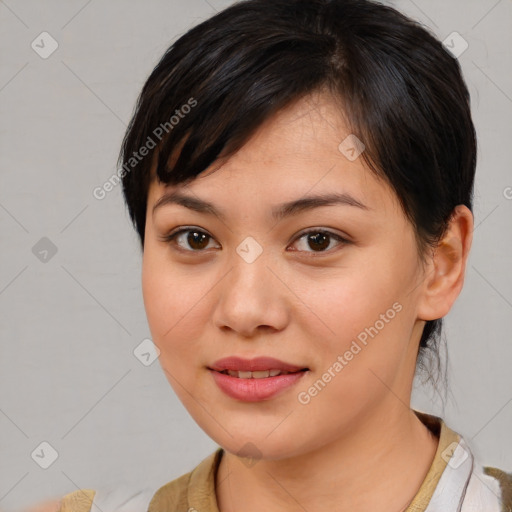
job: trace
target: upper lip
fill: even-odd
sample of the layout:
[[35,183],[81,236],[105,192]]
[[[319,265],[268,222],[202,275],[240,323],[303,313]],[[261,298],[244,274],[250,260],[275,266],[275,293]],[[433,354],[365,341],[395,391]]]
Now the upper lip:
[[221,372],[225,370],[240,371],[261,371],[275,369],[283,371],[293,372],[305,369],[305,367],[295,365],[270,357],[263,356],[250,359],[246,359],[236,356],[230,356],[218,360],[209,367],[210,369]]

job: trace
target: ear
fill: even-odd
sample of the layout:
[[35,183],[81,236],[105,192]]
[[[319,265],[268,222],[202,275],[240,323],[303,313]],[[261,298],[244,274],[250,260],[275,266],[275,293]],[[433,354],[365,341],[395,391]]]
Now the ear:
[[425,279],[422,286],[421,298],[418,303],[418,318],[425,321],[438,319],[443,317],[448,313],[463,287],[466,266],[472,242],[473,232],[473,216],[470,210],[464,205],[458,205],[454,210],[446,232],[435,249],[425,269]]

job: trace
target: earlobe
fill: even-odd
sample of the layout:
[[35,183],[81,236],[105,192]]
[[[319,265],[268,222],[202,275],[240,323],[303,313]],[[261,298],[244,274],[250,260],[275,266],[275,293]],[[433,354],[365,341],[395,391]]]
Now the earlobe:
[[445,234],[434,250],[425,275],[424,285],[418,307],[418,318],[422,320],[433,320],[444,317],[452,307],[462,288],[464,280],[466,266],[472,242],[473,224],[473,216],[470,210],[464,205],[460,205],[455,208]]

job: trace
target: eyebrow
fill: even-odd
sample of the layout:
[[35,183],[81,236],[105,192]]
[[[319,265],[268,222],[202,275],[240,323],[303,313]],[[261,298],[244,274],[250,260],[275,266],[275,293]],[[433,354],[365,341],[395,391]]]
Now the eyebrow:
[[[276,221],[293,215],[322,206],[343,205],[352,206],[364,210],[372,209],[347,193],[330,193],[303,197],[277,206],[272,209],[272,216]],[[157,209],[165,205],[173,204],[177,204],[197,212],[213,215],[225,221],[225,214],[209,202],[195,197],[189,196],[177,191],[174,191],[163,195],[154,205],[152,211],[153,216]]]

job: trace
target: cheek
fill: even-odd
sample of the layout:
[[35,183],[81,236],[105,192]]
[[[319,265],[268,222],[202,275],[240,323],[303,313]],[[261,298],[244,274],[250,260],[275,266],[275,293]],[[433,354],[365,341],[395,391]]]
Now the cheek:
[[172,338],[179,324],[179,320],[184,314],[184,306],[189,296],[184,291],[169,267],[152,247],[145,248],[142,267],[142,288],[145,310],[154,343],[158,346],[161,351],[165,349],[164,340]]
[[[303,393],[297,397],[300,404],[307,405],[307,410],[320,416],[328,409],[337,422],[345,422],[347,415],[355,417],[372,404],[379,404],[389,393],[389,387],[398,374],[403,374],[404,355],[407,351],[410,332],[411,311],[405,307],[397,286],[392,287],[383,282],[372,281],[370,286],[362,287],[363,277],[353,273],[349,279],[341,280],[335,286],[327,287],[315,298],[323,321],[329,328],[323,327],[320,332],[313,327],[319,323],[312,315],[302,326],[315,348],[316,359],[314,377],[298,390]],[[339,407],[332,406],[340,403]]]
[[209,289],[208,284],[204,282],[205,276],[194,276],[191,271],[183,272],[178,272],[165,256],[165,251],[154,251],[149,246],[144,253],[142,268],[142,288],[145,310],[153,341],[161,353],[160,360],[165,363],[166,367],[176,367],[179,363],[196,359],[199,353],[200,333],[204,326],[206,316],[202,309],[207,306],[204,300],[205,290]]
[[198,388],[201,382],[197,363],[201,348],[198,343],[201,339],[200,330],[204,324],[199,318],[201,301],[187,277],[178,275],[164,263],[148,254],[144,256],[142,278],[142,286],[145,310],[153,341],[160,351],[159,361],[166,378],[180,400],[189,408],[194,406],[191,394],[196,396],[201,392]]
[[377,327],[384,333],[382,322],[388,327],[397,316],[396,311],[400,306],[392,306],[398,302],[403,306],[404,294],[404,285],[401,275],[388,268],[381,272],[375,265],[368,264],[350,268],[349,272],[344,272],[338,276],[331,276],[320,286],[312,282],[308,293],[304,288],[302,296],[306,297],[305,304],[312,313],[307,315],[311,323],[315,318],[321,329],[322,333],[330,339],[334,338],[345,344],[377,323]]
[[172,305],[172,295],[166,292],[165,276],[161,275],[163,270],[157,259],[153,257],[151,247],[145,247],[142,266],[142,287],[143,297],[146,314],[154,342],[158,344],[159,341],[165,328],[163,324],[167,324],[167,328],[171,326],[170,320],[167,316],[166,312],[170,313],[175,311]]
[[315,352],[319,354],[317,371],[323,372],[331,368],[337,375],[342,373],[338,364],[337,371],[331,367],[342,357],[344,379],[338,379],[338,384],[347,379],[343,387],[348,390],[357,384],[359,392],[376,379],[370,369],[378,375],[392,378],[393,372],[402,362],[409,345],[411,330],[416,318],[411,294],[416,268],[414,253],[400,257],[389,248],[384,254],[374,252],[369,259],[350,266],[337,276],[332,275],[321,285],[310,283],[310,294],[303,289],[309,311],[302,319],[302,329],[315,344]]

